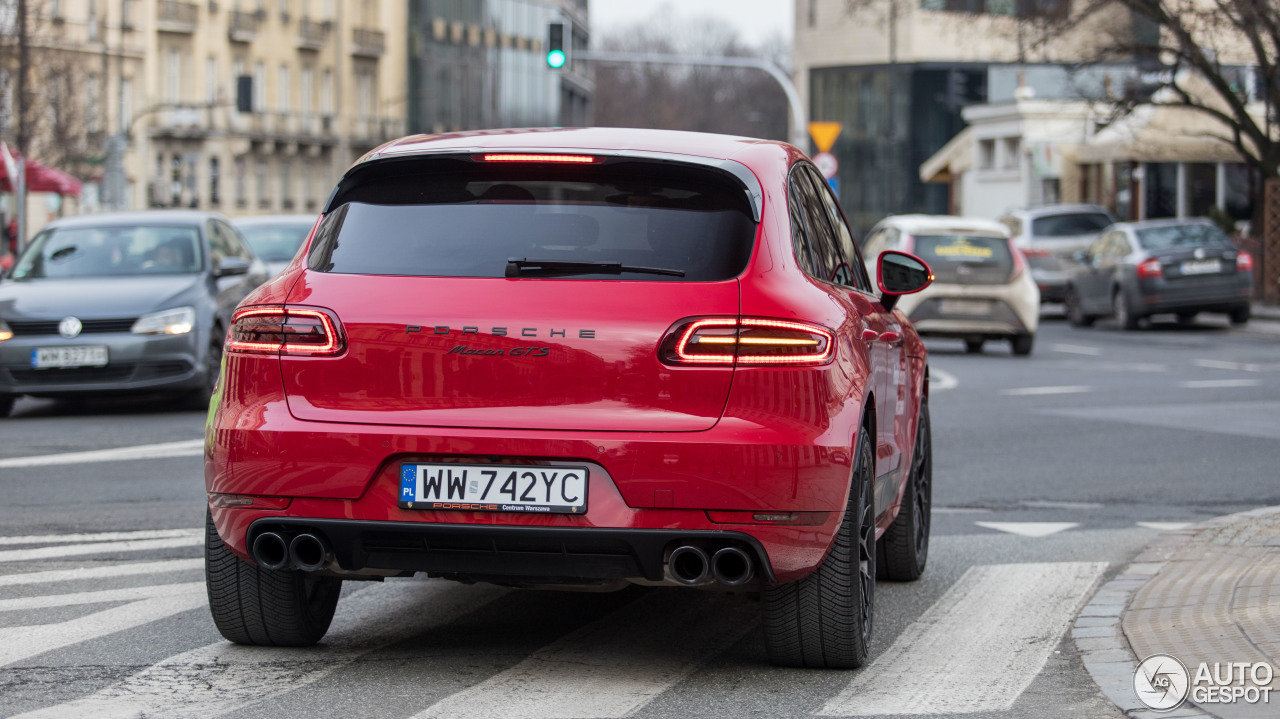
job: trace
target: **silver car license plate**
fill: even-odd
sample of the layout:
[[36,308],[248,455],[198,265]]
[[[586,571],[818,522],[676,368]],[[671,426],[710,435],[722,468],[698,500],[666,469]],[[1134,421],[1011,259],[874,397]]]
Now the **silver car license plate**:
[[37,369],[56,368],[91,367],[100,367],[108,364],[108,347],[101,346],[83,346],[34,348],[31,353],[31,366]]
[[1222,269],[1221,261],[1218,259],[1207,259],[1209,260],[1192,261],[1188,261],[1181,263],[1180,269],[1182,275],[1209,274],[1221,273]]
[[406,509],[578,514],[586,513],[588,470],[584,467],[443,463],[406,463],[401,465],[401,481],[399,506]]
[[949,299],[941,299],[939,305],[939,313],[949,315],[986,315],[991,313],[991,303],[987,300]]

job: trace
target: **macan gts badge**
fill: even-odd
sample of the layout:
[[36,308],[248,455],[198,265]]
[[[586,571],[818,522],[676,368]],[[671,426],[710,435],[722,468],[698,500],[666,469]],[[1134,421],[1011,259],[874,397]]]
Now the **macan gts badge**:
[[907,253],[883,252],[870,275],[833,193],[804,154],[784,143],[669,131],[565,129],[472,133],[399,139],[369,154],[344,174],[302,250],[285,270],[242,302],[231,319],[221,377],[209,413],[205,465],[208,511],[206,562],[211,610],[222,636],[244,644],[305,647],[326,634],[344,583],[414,575],[533,589],[615,590],[634,585],[686,587],[758,598],[769,659],[785,666],[850,668],[869,660],[877,580],[910,581],[922,576],[928,555],[932,478],[927,352],[896,301],[933,280],[927,264]]

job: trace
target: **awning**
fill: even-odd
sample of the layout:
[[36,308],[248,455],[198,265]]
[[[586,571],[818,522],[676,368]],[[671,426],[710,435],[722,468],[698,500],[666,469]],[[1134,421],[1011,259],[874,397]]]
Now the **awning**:
[[[26,183],[28,192],[50,192],[65,196],[79,197],[83,188],[80,181],[68,174],[41,164],[32,160],[25,160]],[[15,190],[5,167],[10,163],[0,162],[0,192],[11,193]],[[10,149],[11,156],[18,161],[18,154]]]

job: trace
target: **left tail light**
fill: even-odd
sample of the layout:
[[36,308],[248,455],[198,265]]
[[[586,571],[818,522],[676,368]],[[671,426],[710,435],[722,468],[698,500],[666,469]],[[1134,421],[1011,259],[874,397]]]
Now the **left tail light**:
[[700,318],[679,322],[668,332],[660,348],[661,359],[666,363],[676,365],[729,366],[740,365],[774,366],[819,365],[828,363],[835,354],[834,335],[824,327],[808,323],[758,318]]
[[1252,272],[1253,268],[1253,260],[1251,254],[1246,251],[1240,250],[1236,258],[1236,263],[1237,271],[1242,272]]
[[1136,270],[1137,277],[1146,279],[1162,277],[1163,273],[1160,261],[1156,258],[1150,258],[1137,265]]
[[311,356],[329,356],[341,354],[345,348],[345,333],[336,315],[328,309],[285,306],[259,306],[239,309],[234,315],[226,350],[230,352],[259,353]]

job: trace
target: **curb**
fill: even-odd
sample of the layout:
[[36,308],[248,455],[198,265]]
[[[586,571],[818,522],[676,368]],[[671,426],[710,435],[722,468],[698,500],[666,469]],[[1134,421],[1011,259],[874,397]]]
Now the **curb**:
[[1150,544],[1117,576],[1102,586],[1081,611],[1071,629],[1071,634],[1085,666],[1094,681],[1111,702],[1132,719],[1182,719],[1215,717],[1187,701],[1173,711],[1154,711],[1138,700],[1133,688],[1133,679],[1139,661],[1122,629],[1122,618],[1134,595],[1164,568],[1168,560],[1193,538],[1204,530],[1223,527],[1246,519],[1280,513],[1280,506],[1260,508],[1218,517],[1177,530],[1165,531]]

